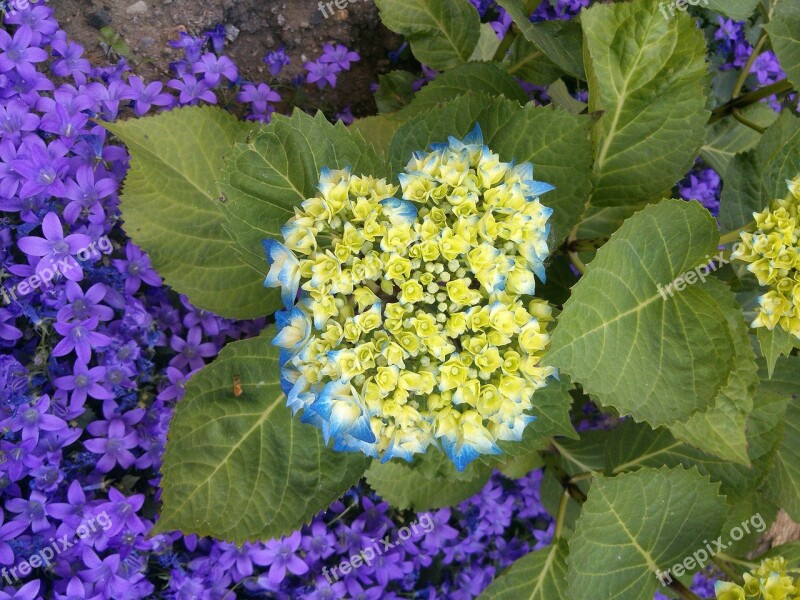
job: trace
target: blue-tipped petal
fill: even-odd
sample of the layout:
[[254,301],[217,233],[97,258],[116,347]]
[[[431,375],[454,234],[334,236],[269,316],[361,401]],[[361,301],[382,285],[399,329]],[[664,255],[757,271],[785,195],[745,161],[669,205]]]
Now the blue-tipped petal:
[[417,208],[412,202],[395,198],[387,198],[380,202],[384,212],[388,217],[392,225],[408,225],[413,223],[417,216]]
[[275,240],[265,238],[262,242],[270,268],[264,283],[265,287],[280,287],[282,300],[287,308],[294,305],[300,283],[300,263],[290,250]]
[[452,460],[458,472],[463,472],[468,464],[480,456],[479,452],[470,446],[462,444],[459,448],[455,441],[444,438],[442,441],[442,445],[446,454]]
[[271,344],[296,353],[303,349],[310,339],[312,326],[311,319],[304,311],[297,307],[293,307],[291,311],[279,311],[275,313],[278,332]]
[[545,182],[535,181],[532,180],[523,182],[528,186],[529,195],[536,197],[556,189],[555,186]]

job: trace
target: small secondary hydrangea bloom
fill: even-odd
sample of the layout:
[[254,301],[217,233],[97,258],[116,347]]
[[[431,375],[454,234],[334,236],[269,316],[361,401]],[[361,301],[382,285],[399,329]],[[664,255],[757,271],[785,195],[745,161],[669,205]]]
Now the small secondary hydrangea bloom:
[[463,142],[453,138],[428,152],[417,152],[399,178],[402,198],[394,197],[399,187],[371,177],[353,175],[349,169],[322,172],[318,196],[306,200],[283,229],[284,245],[269,239],[264,244],[271,267],[264,285],[281,288],[287,310],[277,314],[279,333],[273,342],[283,350],[282,373],[290,407],[334,439],[335,449],[362,452],[385,461],[397,456],[407,460],[438,442],[460,471],[481,454],[499,454],[498,440],[519,440],[527,423],[534,393],[555,370],[539,363],[550,340],[545,328],[552,319],[549,304],[533,297],[536,277],[543,281],[551,211],[537,198],[554,187],[533,180],[533,165],[505,163],[484,144],[478,126]]
[[779,600],[792,600],[800,596],[800,577],[794,577],[798,572],[789,570],[786,559],[779,557],[763,560],[758,569],[744,575],[744,586],[729,582],[719,581],[715,584],[715,592],[717,600],[744,600],[748,599]]
[[788,182],[790,192],[786,198],[774,201],[771,206],[760,213],[754,213],[757,229],[756,233],[741,233],[742,242],[735,250],[733,258],[750,263],[748,268],[758,279],[760,285],[771,287],[770,291],[760,297],[757,315],[751,326],[772,329],[779,327],[800,339],[800,245],[797,241],[800,237],[800,176]]

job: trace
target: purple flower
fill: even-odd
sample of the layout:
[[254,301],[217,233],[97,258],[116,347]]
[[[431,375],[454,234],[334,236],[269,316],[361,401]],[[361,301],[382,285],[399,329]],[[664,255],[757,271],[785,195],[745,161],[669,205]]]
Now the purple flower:
[[142,79],[138,77],[130,77],[128,81],[129,85],[134,96],[134,109],[137,115],[141,116],[147,113],[153,105],[163,107],[171,107],[174,103],[174,98],[170,94],[162,93],[163,87],[162,83],[158,81],[151,82],[145,86]]
[[117,191],[117,182],[111,177],[102,175],[109,175],[101,169],[97,170],[89,165],[84,164],[78,167],[74,179],[67,179],[65,186],[65,197],[70,200],[64,210],[64,218],[69,223],[75,223],[83,211],[90,215],[94,211],[101,215],[100,222],[106,220],[100,203],[105,198],[112,196]]
[[22,440],[30,440],[39,441],[40,430],[47,431],[59,431],[67,428],[67,424],[59,418],[53,415],[47,413],[50,406],[50,399],[48,395],[43,395],[31,406],[18,408],[16,414],[2,422],[4,426],[8,427],[12,432],[22,431]]
[[40,48],[31,46],[33,34],[30,28],[26,26],[21,26],[15,32],[13,38],[4,30],[0,28],[0,50],[4,51],[0,53],[0,72],[6,72],[27,65],[44,61],[48,58],[47,52]]
[[98,472],[105,473],[110,471],[118,464],[124,468],[128,468],[135,462],[135,456],[129,451],[138,445],[138,437],[135,431],[128,432],[125,422],[120,419],[115,419],[109,424],[107,438],[96,438],[84,441],[84,445],[90,452],[103,455],[97,463]]
[[287,570],[294,575],[302,575],[309,571],[308,565],[297,555],[301,541],[301,535],[299,531],[279,540],[271,540],[265,544],[264,562],[259,564],[269,565],[268,582],[273,586],[277,586],[285,579]]
[[179,92],[179,100],[181,104],[188,105],[193,105],[198,103],[202,100],[215,105],[217,101],[216,97],[204,79],[198,81],[193,75],[185,74],[182,79],[173,79],[169,81],[167,85]]
[[137,292],[142,282],[146,283],[157,288],[162,285],[161,279],[158,275],[151,267],[149,257],[134,244],[129,241],[126,247],[126,260],[116,259],[112,262],[119,272],[125,274],[125,293],[132,295]]
[[40,120],[38,116],[30,111],[29,107],[24,103],[17,99],[13,99],[4,106],[0,106],[0,139],[9,139],[16,142],[20,139],[21,134],[37,130]]
[[66,355],[74,350],[79,360],[88,363],[91,358],[92,351],[106,347],[112,343],[112,338],[104,334],[95,331],[99,321],[97,317],[92,317],[83,321],[67,323],[57,322],[53,325],[56,331],[64,337],[53,349],[52,355],[58,357]]
[[205,362],[203,359],[217,355],[217,349],[215,345],[211,343],[201,343],[202,331],[200,327],[192,327],[189,330],[185,340],[176,335],[172,336],[170,344],[173,350],[178,353],[170,362],[171,366],[182,368],[189,364],[191,369],[198,369],[204,366]]
[[42,224],[42,230],[44,238],[29,236],[19,239],[17,245],[22,251],[31,256],[40,257],[35,269],[37,273],[41,273],[44,269],[57,269],[66,278],[73,281],[79,281],[83,279],[83,273],[82,269],[72,256],[87,248],[91,242],[91,237],[81,234],[72,234],[64,237],[61,223],[56,213],[50,212],[45,215]]
[[11,512],[17,513],[15,519],[30,525],[33,532],[36,533],[49,529],[50,525],[47,519],[47,495],[35,490],[30,493],[30,499],[18,498],[12,498],[6,502],[6,508]]
[[306,79],[307,83],[316,83],[319,88],[324,89],[328,84],[332,87],[336,87],[337,79],[337,74],[342,70],[338,65],[331,63],[324,63],[319,60],[305,63],[304,67],[308,72]]
[[88,503],[83,488],[78,480],[73,480],[67,491],[67,503],[52,503],[48,505],[48,514],[55,518],[60,520],[72,528],[77,527],[82,521],[86,520],[90,503]]
[[91,69],[91,65],[87,59],[82,58],[83,52],[83,48],[77,43],[69,42],[65,39],[56,39],[52,41],[53,52],[56,59],[52,62],[51,68],[54,74],[63,77],[72,76],[81,81],[85,81],[85,74],[89,73]]
[[0,600],[34,600],[40,598],[39,592],[41,584],[41,580],[34,580],[23,585],[18,589],[10,588],[6,588],[6,591],[0,591]]
[[72,577],[69,581],[66,587],[66,594],[55,593],[55,600],[102,600],[103,596],[100,594],[91,594],[91,584],[82,582],[79,577]]
[[212,87],[216,86],[220,83],[222,76],[226,77],[229,81],[234,82],[238,77],[238,71],[235,65],[228,57],[224,56],[217,57],[212,53],[205,53],[193,66],[193,70],[194,74],[203,73],[205,82]]
[[68,168],[67,161],[63,158],[69,149],[58,140],[51,142],[48,147],[39,137],[28,136],[24,141],[17,159],[12,161],[11,166],[22,177],[23,181],[19,193],[21,197],[26,198],[44,192],[57,197],[64,197],[66,191],[62,179]]
[[14,553],[11,547],[7,542],[14,539],[27,529],[28,525],[24,520],[12,520],[4,523],[4,518],[2,509],[0,509],[0,523],[3,523],[0,528],[0,564],[7,565],[13,564],[15,559]]
[[71,403],[82,406],[86,402],[87,395],[97,399],[104,400],[113,398],[113,394],[100,384],[105,378],[106,371],[105,367],[100,366],[89,369],[85,363],[78,359],[73,366],[73,375],[55,378],[54,383],[58,389],[72,392],[71,397]]
[[268,66],[270,74],[274,77],[276,77],[280,74],[284,67],[290,64],[290,59],[287,55],[283,46],[281,46],[278,50],[269,52],[265,57],[264,61]]
[[111,537],[125,528],[135,533],[145,533],[147,529],[142,521],[137,514],[144,503],[145,497],[143,494],[137,494],[127,497],[112,486],[109,490],[109,501],[101,504],[97,507],[97,512],[105,512],[110,516],[111,524],[107,532],[107,537]]
[[13,325],[7,323],[7,321],[14,322],[15,317],[12,313],[5,309],[0,308],[0,339],[9,341],[13,341],[21,338],[23,335],[22,331]]
[[279,102],[281,99],[280,95],[272,90],[267,84],[262,83],[257,86],[250,84],[245,84],[237,97],[240,102],[247,102],[252,103],[254,112],[264,114],[268,113],[270,108],[268,103],[273,102]]
[[341,70],[346,71],[350,69],[352,62],[356,62],[362,60],[358,52],[350,51],[346,46],[339,44],[334,45],[328,44],[323,45],[323,53],[319,59],[319,63],[336,65]]
[[221,54],[224,49],[224,44],[226,39],[225,26],[221,25],[218,25],[211,30],[204,33],[204,37],[211,42],[211,46],[217,54]]

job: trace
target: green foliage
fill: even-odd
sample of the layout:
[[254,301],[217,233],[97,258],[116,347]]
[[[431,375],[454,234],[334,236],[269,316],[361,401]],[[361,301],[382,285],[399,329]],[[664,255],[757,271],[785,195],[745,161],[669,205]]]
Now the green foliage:
[[566,569],[567,547],[564,541],[554,543],[547,548],[533,552],[519,559],[480,595],[478,600],[568,600],[567,591]]
[[562,76],[562,70],[546,56],[546,54],[535,45],[523,37],[517,37],[513,41],[503,64],[507,66],[508,73],[536,85],[548,85]]
[[768,206],[774,199],[786,197],[786,180],[795,177],[800,171],[800,119],[787,112],[782,114],[776,123],[767,130],[753,150],[736,156],[731,161],[725,176],[725,183],[722,193],[719,219],[724,229],[734,230],[752,222],[754,212],[759,212]]
[[748,18],[752,15],[759,3],[759,0],[708,0],[707,8],[712,11],[718,13],[735,20],[744,20]]
[[215,180],[235,141],[244,138],[251,126],[238,121],[228,113],[215,107],[179,109],[151,117],[103,125],[126,144],[132,157],[121,200],[124,228],[133,241],[148,252],[154,266],[167,284],[189,297],[195,306],[231,318],[251,318],[268,314],[278,306],[279,298],[275,292],[266,293],[262,283],[267,270],[265,260],[254,267],[243,262],[239,249],[224,228],[223,196]]
[[315,195],[321,169],[325,167],[333,169],[351,166],[355,173],[368,173],[380,178],[388,175],[384,160],[366,143],[356,129],[347,129],[341,122],[331,125],[320,112],[314,118],[298,110],[290,117],[278,116],[244,142],[237,143],[228,159],[220,180],[220,186],[227,199],[223,206],[230,232],[243,252],[245,259],[255,268],[266,263],[262,243],[263,238],[274,238],[280,236],[280,229],[293,214],[293,208],[309,197]]
[[[224,348],[217,359],[194,376],[187,385],[186,396],[178,405],[171,424],[162,471],[163,507],[155,532],[176,530],[241,543],[252,540],[264,540],[287,535],[307,522],[319,511],[324,509],[356,483],[367,467],[368,460],[360,454],[334,452],[325,446],[320,431],[292,416],[280,387],[277,350],[270,342],[275,330],[267,330],[260,337],[230,344]],[[233,392],[234,376],[240,383],[243,393],[237,397]]]
[[405,36],[409,42],[415,57],[421,62],[437,70],[447,70],[469,61],[480,39],[480,20],[477,12],[468,0],[376,0],[382,22],[388,28]]
[[579,218],[590,189],[591,147],[588,136],[591,119],[584,115],[574,115],[561,111],[529,105],[522,107],[509,100],[470,95],[438,108],[410,121],[399,128],[390,148],[389,156],[395,171],[406,165],[413,150],[425,148],[431,143],[447,141],[448,136],[463,136],[471,130],[476,122],[481,125],[486,143],[505,160],[528,161],[534,164],[534,177],[554,185],[556,189],[542,197],[542,203],[554,209],[552,217],[554,244],[563,239]]
[[480,491],[491,476],[491,468],[479,462],[474,462],[462,473],[458,473],[449,459],[441,452],[430,451],[416,459],[415,465],[411,466],[400,459],[384,463],[374,460],[365,474],[366,481],[381,497],[395,507],[401,509],[412,508],[417,511],[427,510],[460,503]]
[[568,561],[569,598],[573,600],[639,600],[651,597],[659,586],[656,571],[665,571],[696,549],[703,547],[705,539],[714,539],[719,533],[727,512],[723,496],[718,495],[718,487],[696,471],[680,468],[655,470],[647,468],[608,479],[601,478],[593,483],[572,537],[569,542],[570,555]]
[[780,327],[770,330],[763,327],[756,330],[757,338],[762,354],[766,360],[768,369],[768,375],[771,379],[778,359],[782,356],[788,356],[795,346],[797,340],[788,332]]
[[379,113],[390,113],[399,110],[411,102],[414,97],[412,86],[416,79],[416,75],[408,71],[393,71],[387,74],[379,76],[379,86],[375,96],[376,105]]
[[708,256],[715,252],[718,238],[716,224],[711,216],[696,203],[668,200],[657,205],[647,207],[626,222],[599,251],[565,305],[554,334],[548,361],[568,374],[604,405],[655,425],[675,423],[709,407],[731,372],[734,345],[726,312],[731,310],[730,293],[714,280],[689,286],[682,291],[675,289],[673,297],[658,288],[667,286],[678,277],[708,262]]
[[[766,481],[766,495],[786,511],[793,520],[800,521],[800,405],[796,399],[789,403],[783,424],[783,439],[778,449],[775,457],[772,475]],[[794,371],[796,377],[797,370]]]
[[[708,127],[706,142],[700,152],[703,159],[720,174],[725,174],[731,162],[736,155],[754,148],[761,138],[761,134],[734,119],[726,119],[713,124]],[[779,115],[766,104],[760,103],[749,106],[741,112],[749,120],[758,126],[766,128],[770,126],[778,119]]]
[[795,0],[776,0],[770,21],[763,27],[768,33],[774,50],[788,78],[795,87],[800,86],[800,7]]
[[546,22],[534,24],[528,19],[527,0],[498,0],[498,4],[506,10],[527,41],[543,52],[545,56],[567,74],[580,79],[586,79],[582,59],[582,36],[580,24],[573,21],[560,21]]
[[589,84],[589,110],[603,113],[593,132],[595,146],[594,185],[590,203],[600,206],[615,206],[639,203],[659,198],[689,171],[704,140],[704,127],[709,117],[704,86],[707,71],[705,42],[693,19],[684,14],[666,20],[655,3],[642,0],[628,3],[598,4],[583,12],[582,19],[586,41],[586,66]]

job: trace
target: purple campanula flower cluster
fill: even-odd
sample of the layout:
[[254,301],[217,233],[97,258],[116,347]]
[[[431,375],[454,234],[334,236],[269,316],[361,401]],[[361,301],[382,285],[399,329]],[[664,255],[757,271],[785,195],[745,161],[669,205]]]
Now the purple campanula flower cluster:
[[360,55],[341,44],[324,44],[322,55],[316,60],[305,63],[304,67],[307,71],[306,82],[310,84],[316,84],[321,90],[328,86],[335,88],[337,84],[337,77],[339,73],[350,70],[352,63],[362,60]]

